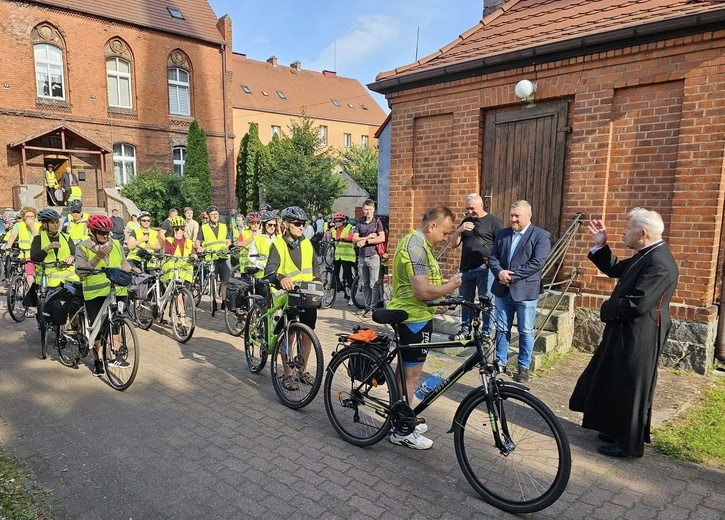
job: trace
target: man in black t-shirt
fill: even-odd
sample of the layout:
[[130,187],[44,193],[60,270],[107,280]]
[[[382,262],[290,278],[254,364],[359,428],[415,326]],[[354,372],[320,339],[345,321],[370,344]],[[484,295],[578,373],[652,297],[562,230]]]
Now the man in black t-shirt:
[[[462,243],[460,270],[462,274],[462,283],[459,290],[459,295],[468,301],[473,302],[478,290],[478,297],[492,298],[491,289],[494,277],[490,275],[487,262],[497,232],[504,227],[500,219],[484,210],[482,197],[477,194],[467,195],[465,208],[467,215],[455,231],[452,240],[456,248]],[[463,306],[461,330],[450,339],[460,340],[469,338],[472,318],[472,312],[467,308]],[[482,317],[483,327],[482,331],[484,335],[491,335],[493,327],[493,317],[489,311],[484,311]]]

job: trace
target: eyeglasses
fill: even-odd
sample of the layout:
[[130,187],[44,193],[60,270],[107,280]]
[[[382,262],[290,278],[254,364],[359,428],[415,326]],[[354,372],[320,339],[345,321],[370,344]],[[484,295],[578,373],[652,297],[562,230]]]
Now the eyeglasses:
[[288,223],[296,227],[302,227],[305,225],[305,221],[288,221]]
[[150,219],[141,219],[140,222],[150,222]]

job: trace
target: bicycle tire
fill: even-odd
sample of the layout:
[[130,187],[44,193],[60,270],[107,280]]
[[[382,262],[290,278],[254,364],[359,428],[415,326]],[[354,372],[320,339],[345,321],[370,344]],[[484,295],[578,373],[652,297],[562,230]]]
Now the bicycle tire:
[[16,274],[11,279],[7,294],[7,309],[12,319],[17,322],[25,321],[27,308],[22,303],[23,298],[29,287],[25,274],[18,275]]
[[463,408],[454,425],[454,447],[459,464],[466,478],[479,495],[487,502],[505,511],[519,514],[539,511],[553,504],[561,495],[567,486],[571,468],[571,452],[567,437],[558,419],[544,403],[525,390],[508,386],[500,386],[493,398],[496,411],[496,427],[505,443],[507,438],[513,448],[505,455],[495,446],[490,417],[486,403],[486,397],[482,390],[460,404]]
[[246,308],[242,307],[239,307],[235,310],[225,309],[225,325],[228,332],[235,337],[240,337],[245,329],[247,313]]
[[[191,291],[186,288],[181,288],[171,295],[170,314],[171,325],[174,336],[177,341],[181,343],[186,343],[193,335],[196,323],[196,309]],[[179,302],[177,302],[180,297],[183,301],[183,309],[178,308]]]
[[[399,393],[394,373],[389,364],[385,363],[379,369],[385,376],[386,384],[380,385],[369,378],[378,362],[377,356],[360,349],[349,348],[338,351],[334,354],[326,370],[323,394],[326,413],[333,427],[343,440],[357,446],[369,446],[377,443],[390,433],[392,419],[389,411],[393,404],[399,400]],[[353,378],[353,366],[362,367],[369,367],[369,375],[367,370],[363,372],[368,383],[364,384]]]
[[321,307],[326,309],[331,307],[336,298],[337,292],[337,287],[336,278],[333,271],[328,268],[323,271],[323,294]]
[[[120,391],[127,389],[133,382],[137,374],[139,362],[138,340],[131,320],[122,316],[114,316],[111,321],[104,326],[104,332],[101,339],[105,374],[106,379],[111,387]],[[117,345],[108,340],[116,335],[118,336]]]
[[250,371],[254,373],[259,373],[264,367],[267,360],[269,349],[267,341],[267,321],[264,317],[266,310],[261,304],[255,303],[250,309],[247,314],[244,330],[244,342],[245,354]]
[[[288,340],[290,356],[286,356],[284,343],[285,332],[280,334],[272,353],[272,359],[270,365],[273,386],[281,402],[286,406],[293,409],[303,408],[312,402],[320,389],[323,377],[324,367],[323,353],[319,339],[311,328],[303,323],[295,322],[289,324],[286,333]],[[304,334],[310,339],[312,349],[305,364],[303,359],[301,341]],[[297,383],[294,389],[284,388],[284,366],[290,367],[291,382]],[[304,373],[310,375],[313,379],[312,383],[306,382]]]
[[147,331],[151,326],[154,320],[154,307],[156,300],[156,290],[153,286],[148,292],[145,299],[136,301],[137,306],[134,312],[136,317],[135,321],[140,328]]
[[359,277],[355,277],[353,281],[350,293],[350,297],[353,302],[354,306],[360,309],[365,309],[365,300],[364,293],[361,289],[359,285]]
[[[209,310],[213,318],[217,310],[216,293],[216,280],[210,277],[208,281],[209,294],[210,298],[209,305]],[[216,273],[213,274],[216,276]]]
[[47,359],[48,355],[48,348],[50,339],[50,330],[51,326],[44,324],[46,323],[41,323],[40,326],[41,348],[41,359]]
[[[81,357],[79,341],[82,335],[82,328],[80,325],[85,318],[80,308],[68,321],[61,333],[60,327],[56,327],[56,333],[58,337],[56,341],[56,347],[61,364],[72,368],[76,366]],[[63,336],[68,328],[77,341],[73,341]],[[74,323],[79,324],[75,328],[71,325]]]
[[131,320],[135,322],[137,318],[136,315],[136,306],[139,304],[140,300],[133,298],[128,298],[125,307],[125,311]]

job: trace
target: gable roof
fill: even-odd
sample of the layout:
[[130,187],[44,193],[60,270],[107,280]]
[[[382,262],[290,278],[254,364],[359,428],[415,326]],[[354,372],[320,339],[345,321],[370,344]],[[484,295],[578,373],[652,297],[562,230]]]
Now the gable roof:
[[531,64],[540,57],[557,53],[583,54],[591,52],[593,47],[606,45],[610,48],[621,47],[629,39],[674,36],[676,31],[721,28],[725,18],[725,1],[721,0],[509,0],[501,8],[487,16],[477,25],[437,52],[412,63],[378,75],[375,83],[368,85],[370,89],[379,92],[400,90],[402,85],[423,81],[432,82],[432,78],[475,71],[480,74],[492,69],[498,70]]
[[[377,126],[386,118],[386,114],[358,80],[338,76],[334,73],[327,71],[321,73],[296,67],[276,65],[266,62],[247,59],[245,55],[234,53],[232,61],[233,78],[232,95],[233,108],[238,108],[299,116],[304,109],[307,115],[315,119],[342,121]],[[252,93],[246,93],[242,87],[247,87]],[[286,99],[280,97],[276,91],[282,92]],[[337,100],[339,107],[333,103],[332,99]]]
[[[225,43],[216,25],[218,19],[207,0],[48,0],[38,0],[30,2],[91,15],[128,24],[183,36],[194,39],[216,43]],[[176,9],[182,14],[183,20],[172,17],[168,8]]]
[[76,138],[86,142],[91,148],[102,152],[103,153],[111,153],[111,150],[104,145],[95,140],[76,128],[64,123],[60,123],[46,128],[37,132],[22,137],[15,141],[8,143],[8,147],[12,148],[26,144],[38,138],[51,134],[55,134],[66,131],[74,135]]

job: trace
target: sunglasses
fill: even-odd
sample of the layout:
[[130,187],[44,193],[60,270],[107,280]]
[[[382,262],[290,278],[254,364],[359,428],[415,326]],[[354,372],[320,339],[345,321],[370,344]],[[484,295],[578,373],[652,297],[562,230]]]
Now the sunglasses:
[[150,219],[141,219],[140,222],[150,222]]
[[275,227],[278,225],[275,223],[267,223],[266,226],[269,227]]
[[305,221],[288,221],[288,223],[296,227],[302,227],[305,225]]
[[96,235],[105,236],[109,236],[110,234],[110,232],[106,231],[99,231],[95,232]]
[[185,227],[177,227],[173,228],[175,230],[173,231],[177,231],[180,230],[185,231]]

